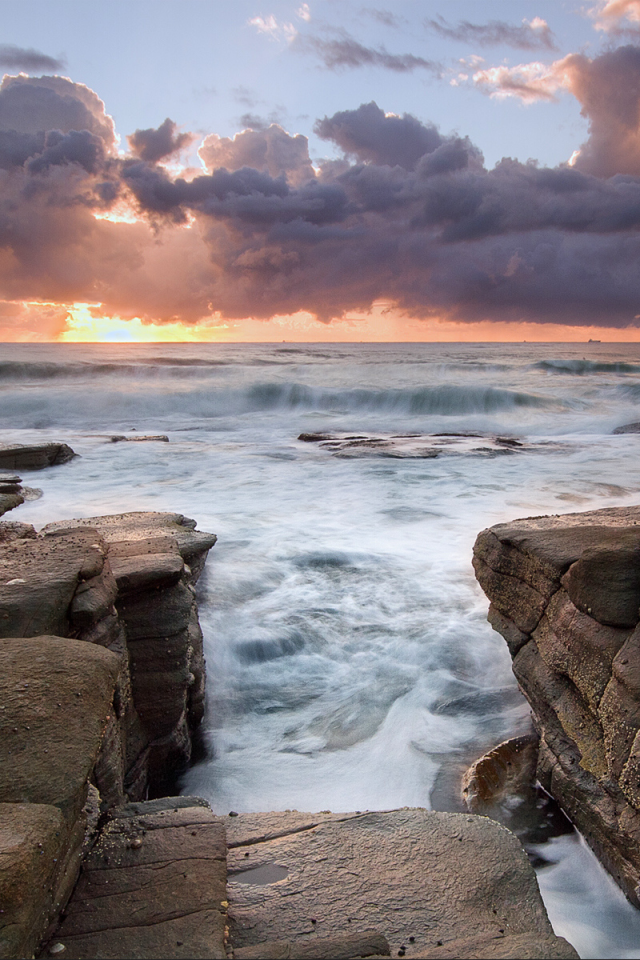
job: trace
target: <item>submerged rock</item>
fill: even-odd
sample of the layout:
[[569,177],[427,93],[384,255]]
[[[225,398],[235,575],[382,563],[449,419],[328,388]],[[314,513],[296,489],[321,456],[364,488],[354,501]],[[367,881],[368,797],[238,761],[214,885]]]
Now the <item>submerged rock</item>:
[[144,435],[136,436],[116,435],[112,435],[109,440],[114,443],[119,442],[143,442],[148,441],[169,442],[168,436],[164,435]]
[[358,457],[379,456],[400,459],[429,459],[447,454],[491,456],[515,453],[519,448],[531,449],[532,444],[526,444],[515,438],[484,435],[468,433],[454,433],[390,435],[364,435],[313,433],[303,433],[298,436],[298,440],[308,443],[315,443],[339,457]]
[[534,722],[540,737],[536,776],[576,826],[633,903],[640,904],[640,506],[551,517],[532,518],[498,525],[481,533],[476,540],[473,563],[478,580],[491,601],[489,621],[507,640],[513,660],[513,669],[521,689],[531,704]]

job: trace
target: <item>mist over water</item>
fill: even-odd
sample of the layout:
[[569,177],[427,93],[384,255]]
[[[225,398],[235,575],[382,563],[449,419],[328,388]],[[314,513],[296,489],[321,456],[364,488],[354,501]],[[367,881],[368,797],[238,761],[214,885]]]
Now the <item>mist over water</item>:
[[[529,711],[513,678],[506,643],[486,624],[487,601],[475,580],[470,560],[475,536],[485,526],[519,517],[640,503],[640,434],[611,435],[615,427],[640,419],[640,345],[616,344],[28,345],[3,345],[0,360],[1,441],[64,440],[82,456],[61,467],[23,474],[24,481],[45,493],[8,516],[40,526],[51,520],[132,510],[168,510],[184,513],[219,536],[199,586],[200,617],[205,636],[209,687],[205,735],[211,755],[186,774],[183,789],[207,797],[217,812],[281,809],[320,810],[382,809],[406,805],[458,809],[459,776],[465,765],[497,742],[529,729]],[[640,956],[640,917],[613,885],[603,892],[595,858],[572,838],[543,845],[557,862],[540,870],[541,885],[556,929],[591,957]],[[525,447],[503,451],[451,444],[435,459],[347,458],[297,438],[301,432],[344,432],[361,434],[474,433],[520,439]],[[110,434],[168,434],[171,443],[109,443]]]

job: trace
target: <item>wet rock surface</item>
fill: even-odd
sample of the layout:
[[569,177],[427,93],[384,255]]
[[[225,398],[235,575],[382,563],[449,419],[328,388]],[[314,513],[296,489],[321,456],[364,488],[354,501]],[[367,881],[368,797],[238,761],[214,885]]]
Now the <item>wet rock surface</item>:
[[339,457],[368,457],[375,456],[402,459],[429,459],[444,455],[461,455],[494,456],[516,453],[520,450],[530,450],[534,446],[545,446],[526,443],[516,438],[466,433],[438,434],[376,435],[358,434],[301,433],[298,437],[299,442],[313,443]]
[[553,517],[530,518],[496,526],[479,534],[474,549],[474,565],[478,580],[491,601],[489,621],[505,637],[513,658],[513,669],[520,686],[531,705],[540,740],[536,773],[540,782],[558,802],[633,903],[640,906],[640,629],[640,506]]
[[[273,952],[271,956],[324,956],[295,950],[322,943],[323,939],[378,933],[386,938],[393,956],[510,956],[504,943],[514,937],[529,956],[577,957],[572,947],[554,935],[539,894],[534,873],[520,844],[512,834],[490,819],[458,814],[435,813],[420,809],[405,809],[388,812],[340,815],[288,813],[244,814],[227,821],[229,926],[234,955],[250,957],[261,944],[289,942],[289,953]],[[438,953],[455,942],[455,953]],[[248,872],[254,872],[254,883],[246,880]]]
[[35,469],[42,469],[50,466],[64,464],[77,456],[70,446],[61,442],[50,442],[38,444],[0,444],[0,469],[6,470]]

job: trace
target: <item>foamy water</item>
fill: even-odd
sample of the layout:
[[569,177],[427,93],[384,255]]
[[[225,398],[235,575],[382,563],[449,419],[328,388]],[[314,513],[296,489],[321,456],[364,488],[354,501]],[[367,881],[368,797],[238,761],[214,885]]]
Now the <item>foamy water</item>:
[[[199,588],[209,677],[206,737],[211,755],[185,776],[184,791],[205,795],[217,812],[277,809],[324,810],[382,809],[406,805],[456,809],[459,770],[494,743],[529,728],[529,712],[513,678],[506,644],[486,623],[487,601],[475,581],[470,561],[474,538],[487,525],[517,517],[640,503],[640,435],[612,435],[613,427],[640,419],[640,348],[632,345],[158,345],[3,345],[0,355],[1,440],[59,439],[70,443],[81,457],[64,466],[22,475],[26,483],[43,489],[43,498],[26,504],[9,516],[40,525],[55,519],[141,509],[182,511],[219,536]],[[545,899],[556,928],[589,957],[640,957],[640,918],[613,885],[603,888],[599,867],[588,850],[562,837],[545,846],[558,862],[539,871]],[[428,460],[346,459],[296,438],[302,432],[483,432],[526,439],[528,448],[510,453],[452,451]],[[135,432],[169,434],[170,443],[110,444],[107,436]]]

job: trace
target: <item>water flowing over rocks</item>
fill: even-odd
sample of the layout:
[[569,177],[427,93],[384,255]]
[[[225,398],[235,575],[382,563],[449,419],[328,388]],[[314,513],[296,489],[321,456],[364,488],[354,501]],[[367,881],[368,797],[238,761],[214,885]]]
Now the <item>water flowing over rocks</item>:
[[356,458],[377,456],[398,459],[430,459],[445,455],[499,456],[512,454],[521,451],[529,451],[535,447],[548,447],[554,445],[549,441],[536,444],[525,442],[514,437],[506,437],[469,433],[405,434],[407,435],[302,433],[296,439],[306,443],[313,443],[339,457]]
[[534,723],[540,736],[536,775],[544,788],[554,797],[636,907],[640,901],[640,507],[602,509],[581,514],[524,519],[483,530],[476,540],[473,562],[477,578],[491,602],[488,620],[504,636],[512,656],[514,673],[532,708]]
[[26,523],[0,523],[0,957],[139,958],[348,958],[374,956],[575,958],[573,947],[553,934],[528,859],[514,835],[487,818],[412,809],[360,814],[272,813],[218,818],[201,798],[167,796],[190,756],[192,740],[204,708],[204,665],[194,586],[216,536],[194,530],[195,523],[176,513],[130,513],[50,524],[38,533]]

